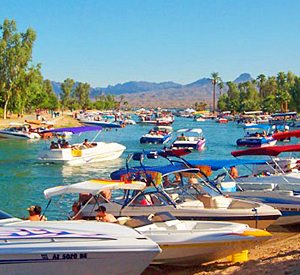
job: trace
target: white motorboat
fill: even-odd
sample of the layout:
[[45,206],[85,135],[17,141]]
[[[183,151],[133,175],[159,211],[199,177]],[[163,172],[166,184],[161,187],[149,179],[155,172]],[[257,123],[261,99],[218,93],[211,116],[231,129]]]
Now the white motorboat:
[[10,123],[10,127],[6,128],[7,129],[0,130],[0,138],[19,139],[27,140],[30,139],[40,139],[41,136],[38,133],[32,132],[29,131],[28,124],[26,123]]
[[[82,143],[69,144],[68,146],[60,146],[60,144],[56,144],[52,147],[47,148],[41,153],[40,158],[41,161],[55,163],[72,164],[76,165],[77,164],[87,163],[112,160],[119,158],[122,154],[126,148],[126,147],[118,143],[92,142],[87,146]],[[98,131],[98,133],[101,131],[102,127],[88,126],[82,126],[84,127],[63,128],[51,130],[48,131],[55,132],[61,132],[68,131],[74,134],[89,131]]]
[[[263,230],[251,229],[248,225],[228,222],[194,221],[180,221],[175,218],[169,213],[158,213],[149,217],[141,216],[143,217],[135,216],[134,218],[122,217],[118,219],[120,223],[134,228],[139,232],[158,243],[162,250],[161,254],[156,256],[153,263],[160,264],[170,264],[183,265],[198,264],[214,260],[216,260],[251,247],[270,238],[271,234]],[[94,196],[104,190],[143,190],[147,185],[143,182],[128,182],[104,180],[92,180],[84,182],[65,186],[59,186],[48,189],[44,191],[45,197],[48,199],[58,195],[63,198],[66,194],[82,193]],[[86,213],[86,209],[94,198],[91,196],[81,207],[82,213]]]
[[206,141],[203,135],[203,133],[202,129],[198,128],[194,128],[190,129],[183,129],[177,130],[177,134],[178,136],[176,140],[172,143],[171,147],[174,148],[187,148],[187,149],[200,151],[204,150]]
[[[153,187],[147,187],[144,191],[145,183],[140,190],[131,190],[131,184],[126,185],[127,190],[124,195],[120,195],[120,192],[109,200],[105,200],[100,193],[100,185],[104,182],[100,180],[91,180],[85,182],[51,188],[45,191],[45,196],[49,198],[48,193],[61,192],[77,193],[86,192],[93,195],[86,197],[79,196],[79,202],[84,203],[89,202],[87,206],[81,211],[84,218],[95,218],[96,212],[94,211],[98,205],[102,205],[106,207],[108,211],[117,217],[124,216],[128,216],[132,217],[136,216],[147,215],[158,212],[169,212],[180,220],[225,221],[245,223],[252,227],[265,229],[271,224],[275,222],[281,215],[279,211],[270,206],[256,202],[233,199],[225,196],[205,186],[204,187],[211,195],[198,193],[198,191],[192,188],[183,188],[180,186],[166,190]],[[168,172],[163,172],[163,175],[177,174],[186,175],[192,173],[199,172],[199,169],[184,168],[177,165],[173,167],[163,167],[163,169],[169,169]],[[131,181],[127,178],[123,177],[121,182],[125,183]],[[153,180],[161,178],[159,175],[155,176],[152,172]],[[93,193],[88,191],[88,188],[92,188]],[[150,168],[147,172],[151,173]],[[138,174],[142,175],[141,170]],[[119,177],[115,174],[115,178]]]
[[[166,211],[170,213],[181,220],[206,220],[240,222],[248,224],[249,226],[263,229],[274,223],[281,215],[279,211],[270,206],[256,202],[236,199],[225,196],[216,188],[207,181],[203,172],[205,167],[193,168],[186,162],[179,162],[179,159],[170,162],[173,164],[162,166],[145,166],[141,159],[152,158],[145,155],[140,157],[140,166],[129,167],[128,161],[125,168],[116,171],[111,174],[111,178],[115,180],[142,180],[148,183],[149,188],[139,192],[127,192],[125,196],[120,196],[115,198],[106,204],[106,208],[111,212],[118,216],[125,215],[131,216],[148,215],[154,212]],[[141,153],[136,153],[129,159],[138,160],[137,156]]]
[[245,134],[243,138],[239,138],[236,142],[237,146],[258,147],[272,146],[276,144],[277,140],[272,137],[272,129],[269,125],[257,124],[255,126],[249,125],[251,126],[244,126],[244,128]]
[[171,126],[167,126],[161,125],[163,126],[156,126],[149,131],[148,133],[143,135],[140,139],[140,143],[143,144],[147,143],[152,144],[164,144],[171,140],[172,139],[172,135],[173,129]]
[[139,274],[149,265],[152,260],[160,251],[158,245],[149,239],[141,235],[135,230],[117,224],[105,223],[94,221],[56,221],[38,222],[26,221],[14,218],[5,213],[0,210],[0,274],[16,274],[21,275],[34,274],[43,274],[47,275],[60,274],[68,275],[95,274]]
[[156,256],[153,263],[158,264],[188,265],[204,263],[217,260],[252,247],[271,238],[271,234],[264,230],[250,228],[248,225],[228,222],[202,221],[180,221],[167,212],[162,212],[154,215],[150,215],[150,220],[137,217],[133,219],[128,219],[125,223],[125,225],[133,227],[139,232],[148,237],[159,244],[163,252]]

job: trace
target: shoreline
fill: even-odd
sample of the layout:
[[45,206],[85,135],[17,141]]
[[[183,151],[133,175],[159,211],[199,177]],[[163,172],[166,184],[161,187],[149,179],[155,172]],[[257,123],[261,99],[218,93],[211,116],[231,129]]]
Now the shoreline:
[[[71,127],[79,126],[83,125],[81,124],[75,119],[71,113],[65,113],[55,118],[52,118],[50,114],[42,114],[43,117],[48,121],[54,122],[54,127],[56,128]],[[30,121],[36,121],[36,115],[34,114],[25,114],[27,115],[23,115],[23,117],[17,117],[17,115],[13,115],[9,118],[5,120],[2,118],[0,118],[0,129],[5,129],[3,128],[9,127],[10,123],[14,122],[21,123],[25,122],[25,120]]]
[[228,274],[241,275],[264,274],[280,275],[283,274],[299,274],[300,270],[300,225],[287,228],[283,227],[270,228],[269,232],[273,235],[271,239],[253,248],[249,249],[248,261],[241,263],[232,263],[224,259],[213,262],[200,265],[199,266],[185,267],[157,265],[148,267],[143,273],[143,275],[157,275],[161,274],[178,275],[224,275]]

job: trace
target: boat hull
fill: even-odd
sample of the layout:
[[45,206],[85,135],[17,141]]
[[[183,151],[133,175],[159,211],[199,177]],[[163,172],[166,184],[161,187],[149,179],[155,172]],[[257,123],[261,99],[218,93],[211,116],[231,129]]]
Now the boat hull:
[[22,133],[14,132],[0,131],[0,138],[17,139],[22,140],[35,139],[39,139],[40,137],[41,136],[36,133]]
[[0,225],[0,269],[0,274],[65,274],[69,275],[90,274],[140,274],[158,253],[159,249],[155,243],[131,229],[120,225],[114,224],[99,223],[94,221],[52,221],[42,222],[18,221],[15,218],[12,223],[1,220]]
[[148,144],[146,143],[153,144],[164,144],[171,140],[172,136],[173,135],[169,134],[164,136],[161,135],[157,136],[152,136],[149,134],[148,134],[141,137],[140,142],[142,144]]
[[[195,203],[189,204],[177,205],[175,209],[173,205],[161,206],[129,206],[121,210],[121,206],[116,203],[103,203],[109,212],[118,217],[123,216],[127,216],[134,217],[144,215],[148,215],[159,212],[169,212],[175,217],[180,220],[207,221],[221,221],[234,222],[246,224],[253,228],[265,229],[276,221],[281,215],[279,211],[270,206],[259,204],[256,206],[251,207],[250,203],[253,205],[254,203],[249,202],[249,209],[243,209],[238,206],[239,202],[232,209],[216,208],[204,208],[200,201],[198,207]],[[83,215],[88,218],[95,215],[92,210],[95,207],[92,205],[88,205],[83,212]],[[252,211],[255,207],[256,211]]]
[[[213,261],[220,259],[233,254],[241,252],[243,250],[248,249],[262,242],[244,238],[239,240],[220,240],[213,242],[207,242],[197,243],[197,241],[193,240],[194,243],[186,243],[170,244],[162,245],[158,242],[163,252],[157,256],[152,263],[157,264],[185,265],[196,265]],[[151,238],[154,240],[156,238]]]
[[57,163],[75,165],[79,164],[96,162],[113,160],[119,158],[122,154],[126,148],[126,147],[120,144],[116,143],[112,143],[96,142],[97,145],[91,148],[82,149],[66,148],[47,150],[41,155],[40,160],[44,162]]
[[204,150],[206,141],[205,139],[202,139],[195,142],[185,141],[183,141],[177,140],[173,142],[172,147],[172,148],[185,149],[195,150],[200,151]]
[[276,140],[275,139],[263,138],[259,138],[252,137],[248,138],[242,138],[237,140],[236,142],[237,146],[255,147],[273,146],[276,144]]
[[[37,274],[51,275],[55,274],[74,275],[78,274],[79,275],[83,274],[87,275],[102,274],[106,275],[107,274],[141,274],[148,264],[139,264],[142,263],[149,263],[149,253],[142,253],[138,251],[127,252],[107,251],[99,253],[93,253],[85,252],[77,253],[73,251],[67,252],[50,253],[24,254],[17,255],[15,254],[0,255],[0,274],[19,274],[17,275]],[[75,259],[70,257],[77,257]],[[154,256],[157,253],[153,253]]]

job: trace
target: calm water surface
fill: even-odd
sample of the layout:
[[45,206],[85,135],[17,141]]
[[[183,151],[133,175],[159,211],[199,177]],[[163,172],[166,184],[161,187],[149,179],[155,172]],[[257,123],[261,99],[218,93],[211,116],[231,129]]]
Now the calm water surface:
[[[53,186],[78,182],[92,178],[109,178],[110,173],[119,168],[124,166],[127,154],[136,151],[140,151],[143,149],[161,148],[157,145],[141,145],[139,142],[140,137],[145,133],[150,130],[151,126],[129,125],[123,129],[104,131],[98,136],[97,140],[121,143],[127,147],[121,158],[113,161],[88,164],[81,166],[68,166],[39,163],[38,158],[39,152],[49,146],[49,142],[43,141],[20,141],[0,139],[0,182],[1,186],[0,201],[1,209],[9,213],[19,217],[23,217],[27,215],[26,208],[33,204],[38,204],[45,208],[47,203],[43,195],[43,190]],[[236,149],[235,140],[243,135],[243,130],[231,122],[227,124],[219,124],[213,121],[198,122],[185,118],[176,118],[173,126],[174,130],[182,128],[202,128],[207,141],[205,150],[200,153],[196,152],[186,157],[191,159],[214,158],[231,158],[230,152]],[[46,213],[47,218],[63,218],[64,214],[56,208],[58,207],[65,211],[70,211],[73,197],[66,197],[63,202],[59,202],[55,204],[51,204]],[[71,141],[83,141],[84,137],[90,140],[94,137],[90,132],[79,137],[73,137]]]

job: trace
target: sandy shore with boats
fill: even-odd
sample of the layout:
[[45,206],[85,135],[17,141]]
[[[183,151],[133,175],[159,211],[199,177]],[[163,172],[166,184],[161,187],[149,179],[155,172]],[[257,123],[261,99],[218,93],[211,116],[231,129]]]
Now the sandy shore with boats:
[[156,266],[150,267],[142,274],[145,275],[161,274],[182,275],[198,274],[205,275],[214,275],[233,274],[238,275],[267,274],[277,275],[284,274],[299,274],[300,266],[300,228],[295,227],[287,229],[280,227],[269,229],[273,236],[271,239],[263,244],[249,250],[248,261],[243,263],[235,263],[229,262],[225,259],[195,267],[184,267]]
[[[274,275],[279,274],[299,274],[300,266],[300,226],[288,229],[279,227],[277,228],[271,228],[270,230],[273,235],[272,239],[268,241],[264,244],[250,250],[249,255],[249,261],[241,264],[237,263],[233,264],[224,260],[196,267],[179,267],[157,266],[148,268],[144,273],[145,274],[194,274],[270,274]],[[43,116],[48,120],[53,121],[55,127],[63,127],[80,126],[79,122],[73,118],[71,114],[65,114],[52,119],[50,115],[46,114]],[[14,116],[6,120],[0,119],[0,129],[8,126],[12,122],[23,122],[26,120],[35,120],[36,118],[35,114],[27,115],[21,118]]]
[[[54,118],[52,118],[50,114],[42,114],[42,118],[43,117],[48,121],[53,122],[55,128],[62,127],[66,127],[79,126],[81,125],[77,120],[73,118],[72,114],[68,113],[61,115]],[[13,115],[9,118],[5,120],[1,118],[0,121],[0,129],[2,129],[9,126],[10,123],[15,122],[22,123],[26,121],[35,121],[36,119],[36,115],[34,114],[28,114],[21,117],[16,116],[18,115]]]

